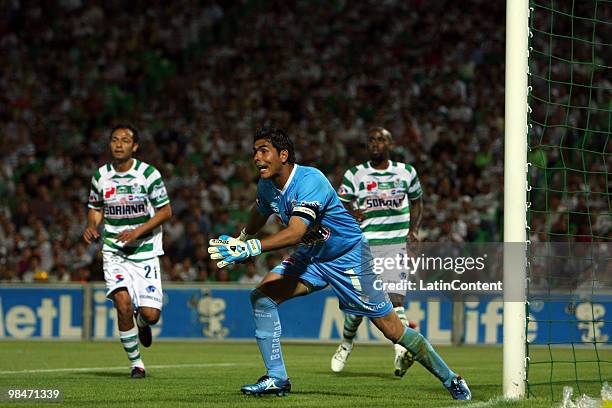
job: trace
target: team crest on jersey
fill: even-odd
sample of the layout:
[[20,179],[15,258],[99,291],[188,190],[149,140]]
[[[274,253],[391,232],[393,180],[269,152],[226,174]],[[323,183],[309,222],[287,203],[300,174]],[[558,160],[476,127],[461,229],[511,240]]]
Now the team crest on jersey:
[[402,182],[401,179],[398,178],[394,180],[394,187],[396,188],[400,188],[402,186]]
[[117,274],[115,275],[116,283],[119,283],[123,281],[124,279],[123,275],[121,274]]
[[105,189],[105,193],[104,195],[105,199],[109,199],[113,197],[114,196],[116,192],[116,188],[114,187],[109,187]]
[[378,187],[378,183],[375,181],[370,181],[366,183],[366,187],[367,191],[372,191]]

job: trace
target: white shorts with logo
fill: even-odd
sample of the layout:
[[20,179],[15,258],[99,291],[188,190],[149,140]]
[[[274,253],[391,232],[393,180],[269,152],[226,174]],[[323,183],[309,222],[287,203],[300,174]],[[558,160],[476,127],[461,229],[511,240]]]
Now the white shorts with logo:
[[162,290],[160,265],[158,256],[144,261],[133,261],[113,254],[109,252],[103,252],[103,267],[106,284],[106,296],[109,297],[116,290],[122,288],[126,288],[131,298],[135,308],[143,307],[149,307],[161,310],[163,303],[163,294]]
[[[382,270],[380,277],[383,283],[387,284],[385,287],[387,293],[399,294],[404,296],[407,290],[401,290],[397,288],[404,286],[402,283],[406,283],[410,278],[409,272],[403,268],[403,260],[407,253],[406,243],[400,244],[378,245],[371,245],[370,247],[375,264],[380,266],[376,269]],[[398,254],[402,260],[399,264],[396,261]],[[387,259],[392,259],[393,262],[383,262]]]

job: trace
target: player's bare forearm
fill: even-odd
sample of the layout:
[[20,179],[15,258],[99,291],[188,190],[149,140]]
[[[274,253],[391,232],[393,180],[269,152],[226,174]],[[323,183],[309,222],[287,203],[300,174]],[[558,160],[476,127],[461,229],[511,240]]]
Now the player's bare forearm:
[[289,247],[298,244],[302,239],[308,228],[304,221],[303,222],[299,217],[290,217],[288,227],[260,241],[261,243],[262,252]]
[[254,235],[258,233],[263,227],[266,224],[268,217],[265,216],[258,211],[254,205],[251,209],[250,214],[245,230],[248,235]]
[[88,227],[90,227],[97,228],[102,221],[103,219],[103,211],[91,208],[90,208],[88,212],[88,217],[87,215],[88,223]]
[[88,222],[87,221],[87,226],[83,234],[83,239],[89,244],[99,238],[99,234],[97,229],[103,219],[103,215],[102,211],[90,208],[88,212],[87,218]]
[[148,221],[137,228],[141,235],[145,234],[154,229],[158,227],[166,221],[172,217],[172,209],[170,204],[168,204],[156,210],[155,215]]
[[423,207],[423,203],[422,196],[414,200],[411,200],[410,205],[410,227],[408,236],[409,240],[413,240],[417,236],[421,223],[422,219]]
[[139,237],[160,226],[164,222],[168,220],[172,217],[172,209],[170,203],[156,210],[156,212],[154,216],[146,222],[137,228],[133,230],[121,232],[116,238],[119,241],[127,244],[135,240]]

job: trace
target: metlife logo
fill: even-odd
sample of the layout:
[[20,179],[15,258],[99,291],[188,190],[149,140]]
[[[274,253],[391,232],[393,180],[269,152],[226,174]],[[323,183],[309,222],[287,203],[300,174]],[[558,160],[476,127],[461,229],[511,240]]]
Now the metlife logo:
[[0,338],[12,338],[21,339],[33,337],[46,338],[80,339],[82,335],[83,309],[83,291],[79,288],[61,288],[56,289],[50,288],[43,290],[32,288],[0,288]]

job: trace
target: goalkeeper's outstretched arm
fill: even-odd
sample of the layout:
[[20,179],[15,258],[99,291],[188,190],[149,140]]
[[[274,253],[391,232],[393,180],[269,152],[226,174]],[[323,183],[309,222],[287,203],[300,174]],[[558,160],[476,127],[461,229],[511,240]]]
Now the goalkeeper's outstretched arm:
[[305,222],[300,217],[294,216],[289,219],[288,226],[277,233],[265,238],[261,240],[261,251],[263,252],[292,246],[300,243],[308,228]]
[[245,235],[249,236],[253,236],[257,234],[263,227],[266,224],[268,217],[260,213],[257,209],[255,205],[251,209],[250,215],[246,226],[243,231],[244,231]]
[[[211,255],[211,259],[220,260],[216,265],[220,268],[239,262],[258,255],[263,252],[295,245],[301,241],[307,230],[306,222],[295,216],[290,218],[287,228],[284,229],[275,234],[261,240],[257,239],[248,239],[245,241],[224,235],[220,236],[219,239],[210,239],[208,251]],[[248,220],[251,226],[255,225],[257,219],[255,217]],[[247,233],[243,230],[241,237]]]

